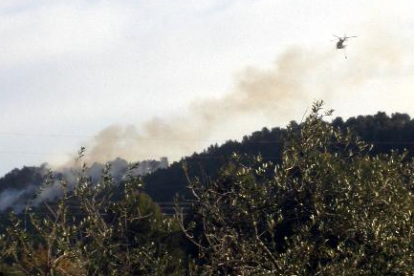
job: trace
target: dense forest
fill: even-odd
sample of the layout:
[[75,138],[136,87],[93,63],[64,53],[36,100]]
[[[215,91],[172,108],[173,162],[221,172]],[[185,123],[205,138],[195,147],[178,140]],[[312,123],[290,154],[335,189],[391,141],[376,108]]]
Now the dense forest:
[[[121,182],[114,176],[111,164],[102,167],[101,177],[96,181],[88,174],[92,168],[84,164],[73,187],[64,176],[42,172],[40,168],[25,168],[13,171],[2,178],[0,183],[9,189],[11,184],[24,190],[26,181],[33,179],[39,182],[40,193],[52,187],[61,191],[59,198],[44,200],[34,207],[5,215],[0,228],[0,272],[4,275],[336,275],[414,275],[414,212],[414,163],[411,152],[414,123],[408,115],[379,113],[373,116],[361,116],[344,121],[339,117],[327,123],[331,111],[323,112],[322,103],[316,102],[311,113],[301,124],[292,121],[286,129],[264,129],[244,138],[241,142],[230,141],[220,146],[214,145],[204,151],[142,177],[134,173],[136,165],[128,168]],[[176,192],[191,198],[191,205],[184,209],[177,203],[175,216],[163,214],[162,210],[150,197],[160,200],[171,200]]]
[[[228,141],[221,145],[212,145],[200,153],[195,153],[191,156],[183,158],[180,162],[175,162],[168,167],[164,166],[159,166],[159,162],[155,161],[150,162],[153,173],[145,174],[144,179],[146,191],[156,202],[172,202],[178,193],[185,198],[192,197],[187,187],[188,181],[183,169],[183,164],[187,165],[189,177],[215,178],[220,168],[230,160],[233,153],[249,155],[261,155],[264,161],[270,161],[277,164],[281,162],[283,148],[287,135],[287,128],[276,127],[271,129],[265,128],[243,137],[241,141]],[[352,117],[344,121],[341,117],[334,118],[331,122],[332,126],[343,131],[350,129],[354,135],[359,137],[363,140],[374,145],[371,154],[386,153],[392,150],[402,150],[407,149],[410,156],[414,156],[414,121],[408,114],[396,113],[388,115],[382,111],[374,115]],[[13,170],[0,179],[0,199],[2,191],[11,190],[23,190],[30,186],[34,186],[27,191],[29,195],[33,194],[35,188],[39,186],[47,172],[46,166],[39,167],[27,167]],[[92,168],[96,171],[102,171],[103,165],[92,164]],[[299,124],[293,120],[288,127],[292,129],[299,128]],[[126,171],[126,165],[123,164],[123,170]],[[2,205],[0,201],[0,213],[2,210]]]
[[[222,166],[228,162],[231,157],[232,153],[251,155],[261,155],[263,160],[277,163],[281,162],[283,148],[287,135],[287,128],[271,128],[273,129],[264,128],[260,131],[257,131],[248,136],[244,136],[241,142],[235,141],[229,141],[220,146],[216,145],[211,146],[201,153],[196,153],[191,156],[171,165],[168,169],[158,171],[153,174],[145,176],[144,180],[147,191],[155,201],[172,201],[176,193],[184,195],[188,197],[190,194],[187,188],[187,181],[182,168],[184,163],[188,168],[190,176],[207,177],[215,177]],[[408,150],[410,156],[414,156],[414,120],[407,114],[395,113],[390,116],[383,112],[379,112],[375,115],[352,117],[345,121],[339,117],[332,120],[332,126],[335,128],[340,128],[342,132],[349,128],[355,136],[359,136],[363,140],[374,145],[371,154],[386,153],[392,150]],[[288,128],[295,129],[299,128],[299,123],[293,121]]]
[[[103,167],[101,177],[96,184],[88,173],[91,168],[84,164],[75,186],[70,187],[65,179],[49,173],[40,185],[41,191],[59,183],[61,196],[53,201],[44,200],[38,207],[9,214],[0,228],[0,272],[5,275],[252,275],[414,275],[413,247],[414,237],[414,162],[409,152],[391,150],[408,145],[413,123],[407,115],[395,114],[389,117],[382,113],[372,116],[352,118],[344,122],[338,118],[329,123],[324,119],[331,111],[323,112],[320,102],[313,106],[312,112],[300,125],[293,122],[285,129],[262,130],[244,138],[242,142],[228,142],[221,146],[215,146],[142,178],[129,172],[120,185],[112,175],[110,164]],[[192,193],[191,207],[184,210],[177,203],[175,216],[165,215],[157,204],[146,193],[153,183],[144,181],[169,174],[172,181],[187,179],[186,189]],[[27,177],[38,176],[31,168],[22,169]],[[180,184],[172,185],[168,192],[184,191]],[[375,147],[359,138],[357,133],[380,146]],[[15,171],[3,179],[12,179],[21,171]]]

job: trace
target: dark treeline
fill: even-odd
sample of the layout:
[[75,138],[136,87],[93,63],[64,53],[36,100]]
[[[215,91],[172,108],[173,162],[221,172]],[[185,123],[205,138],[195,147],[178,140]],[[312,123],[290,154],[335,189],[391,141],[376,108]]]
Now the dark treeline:
[[[179,162],[174,163],[167,169],[158,171],[145,177],[146,189],[152,198],[157,201],[172,201],[176,193],[190,197],[187,187],[187,181],[183,169],[183,165],[186,164],[190,177],[208,177],[213,178],[217,175],[219,168],[226,164],[231,157],[232,153],[251,155],[261,155],[265,161],[270,161],[274,163],[280,163],[283,148],[287,133],[287,128],[271,128],[273,129],[264,128],[260,131],[257,131],[248,136],[244,136],[241,142],[235,141],[229,141],[220,146],[216,145],[211,146],[201,153],[194,153],[191,157],[187,157]],[[333,119],[332,124],[335,128],[340,128],[342,132],[349,128],[354,135],[359,137],[363,140],[374,145],[371,154],[386,153],[392,150],[397,150],[402,151],[407,148],[410,157],[414,157],[414,121],[408,114],[394,113],[390,116],[383,112],[378,112],[377,114],[364,116],[352,117],[345,121],[340,117]],[[292,121],[289,126],[295,129],[299,127],[298,122]]]
[[[110,165],[105,166],[99,181],[94,181],[88,172],[91,168],[85,165],[75,185],[69,189],[66,181],[51,175],[40,185],[43,190],[58,184],[63,193],[60,198],[50,201],[42,201],[37,208],[28,209],[18,214],[9,213],[0,226],[0,275],[54,275],[58,276],[81,275],[186,275],[190,276],[237,275],[245,276],[256,275],[414,275],[413,245],[414,239],[414,161],[409,154],[387,150],[409,148],[413,123],[408,116],[400,114],[388,116],[382,113],[372,116],[351,118],[345,122],[338,118],[329,123],[322,114],[322,102],[316,102],[309,115],[300,126],[293,121],[286,129],[264,129],[244,138],[241,142],[228,142],[221,146],[216,145],[145,177],[130,174],[119,183],[111,173]],[[186,210],[176,206],[175,216],[167,215],[146,193],[150,194],[160,202],[171,199],[175,193],[189,194],[187,189],[194,195]],[[378,144],[373,150],[369,142]]]
[[[187,197],[191,197],[187,188],[188,181],[183,170],[183,164],[187,165],[189,177],[214,178],[221,167],[227,163],[233,153],[252,155],[261,155],[265,161],[270,161],[276,164],[280,163],[283,146],[287,135],[287,129],[278,127],[270,129],[266,128],[243,137],[242,141],[228,141],[221,145],[212,145],[200,153],[196,153],[170,165],[167,169],[160,169],[144,177],[146,192],[157,202],[172,202],[177,194]],[[332,125],[344,131],[348,128],[356,135],[366,142],[374,144],[372,154],[389,152],[394,149],[400,151],[407,149],[410,156],[414,156],[414,121],[408,114],[394,113],[390,116],[383,112],[379,112],[374,115],[352,117],[346,120],[339,117],[332,120]],[[32,185],[39,186],[45,174],[45,167],[27,167],[13,170],[0,179],[0,193],[6,190],[22,190]],[[291,121],[290,128],[300,127],[297,122]]]
[[14,169],[5,175],[4,177],[0,178],[0,192],[9,189],[14,189],[19,190],[24,189],[30,184],[38,186],[42,183],[44,175],[42,167],[38,167],[32,166],[34,167],[24,167],[21,169]]

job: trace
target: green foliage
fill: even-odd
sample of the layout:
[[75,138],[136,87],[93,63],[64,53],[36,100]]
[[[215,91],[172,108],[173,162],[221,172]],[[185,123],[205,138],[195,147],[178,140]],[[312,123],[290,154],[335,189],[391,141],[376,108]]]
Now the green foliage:
[[[10,218],[11,226],[7,228],[6,235],[2,235],[0,241],[0,247],[4,260],[17,270],[27,275],[180,275],[182,269],[181,258],[183,253],[173,245],[177,242],[169,236],[177,237],[173,231],[174,221],[163,217],[158,206],[146,195],[142,193],[141,181],[130,175],[122,187],[116,185],[109,173],[110,166],[106,167],[101,179],[97,185],[93,185],[91,180],[87,175],[87,167],[84,166],[77,185],[73,191],[69,191],[65,180],[59,181],[63,196],[56,204],[44,202],[43,209],[28,209],[23,216],[11,213]],[[43,190],[56,183],[55,179],[50,178],[43,184]]]
[[40,167],[24,167],[21,169],[15,169],[6,174],[4,177],[0,178],[0,192],[9,189],[20,190],[26,188],[30,185],[39,186],[42,182],[43,176],[43,172],[46,169],[42,166]]
[[[182,170],[183,163],[187,164],[188,170],[188,174],[192,177],[201,177],[216,178],[220,169],[228,163],[232,154],[246,155],[253,156],[261,155],[264,161],[270,161],[279,165],[282,161],[283,146],[288,136],[288,130],[284,128],[274,128],[270,129],[264,128],[260,131],[257,131],[248,136],[244,136],[242,142],[232,141],[228,141],[222,145],[212,145],[202,152],[194,154],[177,163],[173,163],[168,169],[163,170],[159,170],[152,174],[145,176],[144,180],[149,189],[147,191],[154,200],[163,201],[171,201],[176,193],[190,197],[187,188],[187,180]],[[365,141],[371,143],[376,146],[368,154],[373,156],[380,153],[389,153],[393,150],[402,150],[407,149],[409,157],[414,157],[414,145],[413,141],[414,133],[414,119],[412,119],[406,114],[396,113],[388,115],[383,112],[378,112],[377,114],[364,116],[352,117],[345,121],[339,117],[332,120],[332,125],[336,128],[340,128],[342,132],[346,132],[348,128],[356,135]],[[289,131],[295,131],[301,126],[293,120],[289,127]]]
[[[287,136],[287,130],[283,128],[262,129],[244,137],[241,142],[235,141],[228,141],[220,146],[216,144],[209,147],[201,153],[195,153],[191,156],[185,158],[179,162],[174,162],[169,168],[158,170],[143,177],[147,188],[146,192],[156,201],[163,202],[172,202],[176,193],[187,197],[191,196],[187,188],[187,180],[182,169],[184,161],[188,166],[188,175],[193,176],[213,178],[217,177],[219,170],[229,162],[232,153],[251,155],[261,155],[264,161],[271,161],[276,164],[280,164],[282,160],[283,144]],[[414,120],[407,114],[396,113],[388,115],[383,112],[379,112],[374,115],[357,116],[344,120],[340,117],[333,119],[332,124],[335,128],[339,127],[343,131],[349,128],[356,135],[360,136],[363,140],[376,145],[369,154],[389,153],[394,149],[402,150],[407,149],[410,157],[414,157]],[[44,173],[45,167],[27,167],[20,169],[15,169],[0,179],[0,193],[6,191],[20,191],[25,189],[29,192],[19,196],[18,202],[23,203],[30,195],[32,189],[40,185]],[[299,124],[293,121],[291,125],[291,129],[299,128]]]
[[[256,156],[253,151],[226,156],[237,147],[237,142],[229,142],[223,147],[212,146],[206,153],[223,153],[227,158],[207,162],[211,168],[194,170],[195,163],[188,162],[185,173],[178,173],[179,162],[170,170],[160,170],[164,182],[161,186],[146,184],[154,193],[175,179],[186,182],[186,176],[192,179],[189,187],[194,199],[193,208],[177,214],[176,218],[165,217],[160,209],[142,189],[142,181],[130,175],[121,185],[116,184],[109,173],[110,167],[106,167],[99,183],[95,185],[87,175],[88,168],[84,166],[73,189],[63,180],[56,180],[50,174],[43,185],[43,189],[59,186],[63,196],[56,202],[43,202],[40,207],[26,210],[23,214],[10,214],[9,223],[5,230],[0,230],[0,270],[7,275],[90,275],[324,275],[414,275],[414,163],[409,153],[374,149],[352,133],[373,125],[372,130],[382,129],[374,134],[367,133],[373,139],[391,139],[383,133],[412,124],[410,118],[396,113],[390,118],[381,112],[372,118],[358,119],[355,124],[338,120],[328,123],[324,119],[332,114],[331,110],[322,115],[322,102],[316,102],[311,113],[300,125],[292,121],[287,130],[257,132],[242,142],[262,141],[274,139],[275,143],[260,148],[262,153]],[[180,183],[166,188],[166,194],[184,190]],[[282,153],[280,143],[283,139],[285,143]],[[182,235],[190,242],[191,246],[183,240]]]
[[322,102],[313,105],[313,111],[302,125],[299,131],[292,131],[284,150],[282,165],[276,166],[262,161],[260,157],[255,159],[237,156],[220,174],[216,180],[208,183],[202,183],[196,179],[191,185],[196,199],[195,214],[191,223],[181,223],[185,234],[199,248],[194,270],[198,275],[414,275],[414,269],[414,222],[413,174],[414,163],[406,158],[406,153],[400,154],[395,152],[378,156],[369,156],[370,146],[352,136],[350,132],[344,133],[325,122],[320,114]]

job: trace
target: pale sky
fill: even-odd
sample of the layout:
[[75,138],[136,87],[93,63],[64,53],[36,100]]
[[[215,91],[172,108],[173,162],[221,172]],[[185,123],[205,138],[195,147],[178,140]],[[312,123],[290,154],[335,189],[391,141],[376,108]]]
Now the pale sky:
[[[204,146],[213,142],[239,138],[263,127],[285,126],[290,120],[300,120],[307,107],[314,100],[322,98],[336,111],[335,115],[346,117],[379,112],[406,112],[414,116],[414,1],[349,0],[345,1],[319,0],[158,0],[144,1],[122,0],[118,1],[88,0],[0,0],[0,176],[15,167],[63,162],[84,145],[93,147],[93,137],[110,126],[133,126],[138,131],[149,121],[156,117],[163,122],[178,122],[182,117],[195,115],[194,105],[219,101],[238,91],[240,82],[247,78],[250,71],[282,73],[279,64],[292,48],[301,53],[297,68],[287,68],[298,73],[288,77],[299,79],[306,95],[300,94],[297,104],[287,103],[289,108],[276,107],[269,118],[268,113],[251,109],[248,120],[236,120],[217,125],[208,133],[203,133]],[[342,35],[358,35],[348,43],[346,60],[343,52],[336,49],[333,34]],[[187,147],[181,154],[190,154],[198,148]],[[206,109],[203,114],[215,111]]]

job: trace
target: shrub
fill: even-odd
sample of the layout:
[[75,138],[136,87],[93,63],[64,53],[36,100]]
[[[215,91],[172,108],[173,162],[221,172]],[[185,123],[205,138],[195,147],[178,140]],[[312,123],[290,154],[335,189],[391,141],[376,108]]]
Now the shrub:
[[[64,179],[59,183],[63,195],[56,203],[42,202],[42,208],[29,209],[22,215],[10,214],[11,226],[7,228],[6,235],[1,236],[0,245],[4,260],[16,269],[27,275],[181,275],[181,262],[182,252],[174,245],[178,242],[169,236],[176,232],[177,228],[171,219],[164,218],[158,206],[146,195],[142,192],[140,180],[130,175],[123,185],[116,185],[109,173],[110,167],[106,167],[98,184],[94,185],[86,173],[88,169],[85,165],[74,189],[70,192]],[[56,185],[56,181],[51,175],[42,186],[44,190],[51,185]]]
[[282,164],[277,166],[262,162],[261,157],[238,156],[226,167],[222,169],[219,177],[213,181],[205,182],[193,179],[191,188],[196,198],[195,211],[191,223],[186,223],[182,218],[181,223],[183,231],[199,250],[193,270],[196,275],[414,275],[414,199],[412,195],[414,163],[406,158],[406,153],[394,153],[376,156],[369,156],[370,146],[354,137],[349,132],[343,133],[325,121],[323,117],[332,113],[321,114],[322,102],[316,102],[312,112],[301,125],[290,129],[290,136],[285,146]]

